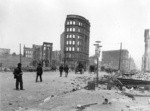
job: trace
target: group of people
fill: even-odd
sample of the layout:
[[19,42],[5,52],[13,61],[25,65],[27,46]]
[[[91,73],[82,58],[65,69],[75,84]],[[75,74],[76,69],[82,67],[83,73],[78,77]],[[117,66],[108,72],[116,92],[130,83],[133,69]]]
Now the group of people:
[[[15,68],[13,72],[14,76],[14,79],[16,79],[16,90],[19,90],[19,84],[20,86],[20,90],[24,90],[23,87],[23,81],[22,77],[23,73],[21,68],[22,66],[21,62],[20,64],[19,62],[17,68]],[[41,63],[39,63],[36,70],[36,82],[38,82],[38,77],[40,77],[40,82],[42,82],[42,77],[43,71]]]
[[[22,64],[20,63],[19,62],[17,68],[15,68],[13,72],[14,76],[14,79],[16,79],[16,90],[19,90],[19,84],[20,86],[20,90],[24,90],[23,87],[23,81],[22,76],[23,74],[21,66],[22,68]],[[38,77],[40,77],[40,82],[42,82],[42,78],[43,70],[42,65],[43,64],[39,63],[36,69],[36,81],[34,82],[38,82]],[[68,65],[65,65],[63,68],[63,65],[60,65],[59,69],[60,73],[60,77],[62,77],[63,71],[65,72],[65,77],[68,77],[69,68]]]
[[68,65],[62,66],[64,65],[60,65],[59,69],[60,75],[61,78],[64,70],[65,73],[65,77],[68,77],[69,68]]

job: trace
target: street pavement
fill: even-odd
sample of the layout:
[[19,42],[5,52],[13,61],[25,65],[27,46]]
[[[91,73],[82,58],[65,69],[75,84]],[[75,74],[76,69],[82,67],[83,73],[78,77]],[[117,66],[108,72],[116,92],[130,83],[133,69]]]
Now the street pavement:
[[[34,72],[24,72],[23,75],[23,81],[24,89],[26,90],[18,90],[20,91],[15,90],[15,80],[13,76],[12,72],[1,72],[0,75],[0,95],[1,103],[0,105],[1,111],[150,111],[146,109],[150,109],[148,101],[150,98],[136,98],[136,100],[132,100],[132,99],[123,95],[119,91],[115,89],[111,90],[107,90],[105,85],[100,85],[94,90],[87,90],[83,88],[87,85],[88,81],[92,81],[96,76],[96,74],[88,74],[90,73],[86,72],[83,74],[76,74],[73,72],[69,72],[68,78],[67,76],[66,78],[64,73],[63,72],[63,77],[59,77],[59,72],[44,72],[43,77],[43,82],[35,82],[36,77],[36,73]],[[110,103],[105,105],[103,103],[105,98],[107,98]],[[103,76],[105,73],[100,72],[99,77]]]

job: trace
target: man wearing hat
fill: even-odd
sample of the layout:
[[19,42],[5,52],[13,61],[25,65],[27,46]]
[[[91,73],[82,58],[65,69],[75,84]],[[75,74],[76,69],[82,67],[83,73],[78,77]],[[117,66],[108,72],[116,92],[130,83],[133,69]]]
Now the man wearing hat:
[[36,79],[36,83],[38,80],[38,76],[40,76],[40,82],[42,82],[42,77],[43,71],[41,63],[39,63],[36,70],[37,72]]
[[14,73],[14,77],[16,80],[16,90],[19,90],[19,83],[20,85],[20,90],[23,90],[23,82],[22,77],[23,73],[21,67],[22,66],[21,63],[18,63],[18,67],[14,69],[13,75]]

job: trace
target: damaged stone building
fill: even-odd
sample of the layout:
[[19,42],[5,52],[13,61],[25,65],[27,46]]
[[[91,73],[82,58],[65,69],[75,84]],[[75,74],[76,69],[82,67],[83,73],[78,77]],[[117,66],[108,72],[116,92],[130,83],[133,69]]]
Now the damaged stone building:
[[67,64],[71,67],[75,68],[78,63],[84,64],[83,65],[85,69],[88,64],[89,53],[89,49],[90,31],[90,22],[88,20],[81,16],[77,15],[67,15],[67,17],[65,23],[65,27],[64,31],[61,35],[61,47],[62,63]]
[[53,44],[51,43],[45,42],[44,41],[42,45],[36,45],[34,44],[32,48],[26,47],[24,45],[24,55],[23,53],[24,57],[32,58],[32,65],[34,66],[38,66],[36,65],[40,62],[42,63],[44,67],[50,67],[51,65],[52,58],[52,54]]

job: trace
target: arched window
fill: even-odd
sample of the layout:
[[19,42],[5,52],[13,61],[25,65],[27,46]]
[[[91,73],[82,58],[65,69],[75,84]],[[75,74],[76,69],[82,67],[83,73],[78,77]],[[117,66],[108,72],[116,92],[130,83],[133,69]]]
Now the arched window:
[[69,47],[69,51],[71,51],[71,47]]
[[80,21],[79,23],[79,27],[81,25]]
[[73,32],[75,32],[75,28],[73,28]]
[[74,47],[72,47],[72,51],[74,51]]
[[82,30],[78,29],[78,33],[79,32]]
[[69,21],[67,21],[67,25],[69,25]]
[[68,33],[67,35],[67,39],[69,37]]
[[69,44],[71,45],[71,40]]
[[70,28],[70,31],[72,31],[72,28]]
[[73,21],[73,25],[75,25],[75,21]]
[[78,40],[77,45],[80,45],[80,41],[79,42]]
[[67,46],[68,45],[68,41],[66,41]]
[[72,41],[74,46],[75,42],[75,41]]
[[75,35],[73,35],[73,38],[75,38]]
[[70,35],[70,38],[72,38],[72,35]]
[[66,51],[68,51],[68,47],[66,47]]

